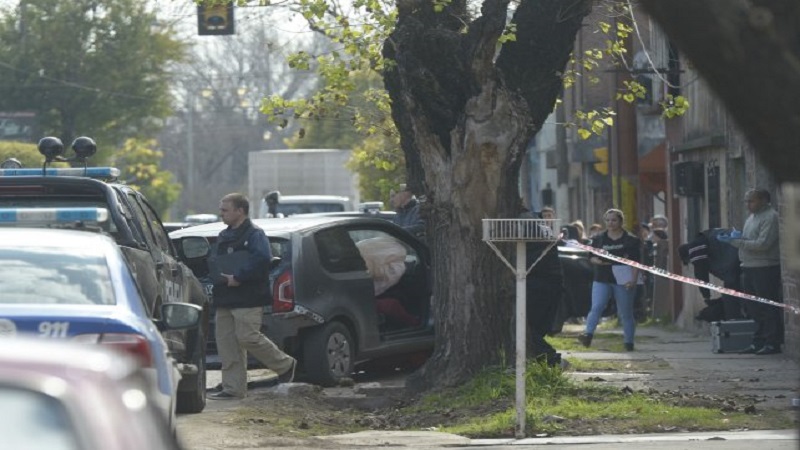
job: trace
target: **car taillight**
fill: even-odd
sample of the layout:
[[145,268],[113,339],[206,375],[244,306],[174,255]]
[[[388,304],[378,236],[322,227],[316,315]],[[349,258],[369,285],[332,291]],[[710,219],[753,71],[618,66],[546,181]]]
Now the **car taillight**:
[[149,367],[153,366],[153,359],[152,350],[150,344],[145,337],[137,334],[117,333],[107,333],[103,334],[86,334],[75,336],[74,340],[79,342],[100,344],[109,346],[132,355],[137,358],[143,367]]
[[288,312],[294,310],[294,293],[292,272],[288,270],[281,274],[273,284],[273,313]]

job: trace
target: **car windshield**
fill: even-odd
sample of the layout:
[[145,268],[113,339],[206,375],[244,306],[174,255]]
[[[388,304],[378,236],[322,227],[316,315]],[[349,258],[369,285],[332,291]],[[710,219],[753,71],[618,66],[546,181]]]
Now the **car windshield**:
[[65,249],[61,248],[16,247],[0,247],[0,304],[93,304],[106,305],[116,303],[108,269],[104,257],[95,251],[76,248]]

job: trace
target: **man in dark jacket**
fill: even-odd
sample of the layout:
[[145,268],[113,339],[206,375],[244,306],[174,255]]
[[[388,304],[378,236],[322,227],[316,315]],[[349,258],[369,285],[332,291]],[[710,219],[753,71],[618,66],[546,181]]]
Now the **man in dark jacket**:
[[[272,257],[269,242],[263,231],[249,220],[249,201],[243,194],[234,193],[224,196],[220,202],[220,215],[227,228],[219,233],[211,263],[220,267],[227,266],[226,272],[220,272],[214,281],[213,297],[216,308],[216,341],[221,361],[222,383],[208,398],[220,400],[242,398],[246,395],[247,381],[247,351],[266,367],[277,373],[280,382],[291,382],[294,376],[296,360],[283,352],[271,341],[260,332],[263,307],[270,302],[269,281],[269,268]],[[222,264],[225,259],[229,264]]]
[[425,222],[421,219],[419,211],[420,205],[418,200],[406,185],[402,184],[399,191],[394,194],[391,199],[392,204],[396,212],[393,222],[402,227],[416,237],[424,237],[425,231]]
[[[534,241],[526,243],[526,264],[530,271],[526,279],[526,316],[530,334],[531,347],[530,351],[535,359],[546,362],[549,366],[557,366],[561,364],[561,356],[551,344],[546,341],[545,336],[551,332],[564,291],[563,284],[564,277],[557,246],[548,241]],[[543,225],[538,225],[542,236],[553,233]],[[529,218],[525,212],[521,218]],[[557,237],[553,235],[553,242]]]
[[[717,228],[712,228],[697,234],[693,240],[680,246],[678,250],[683,263],[693,265],[695,278],[706,282],[710,281],[710,274],[715,276],[722,281],[724,287],[736,290],[740,290],[740,271],[738,253],[737,249],[716,239],[718,235],[726,233],[727,229]],[[699,288],[707,307],[698,314],[697,319],[708,321],[733,320],[745,318],[742,309],[742,303],[739,298],[724,294],[718,299],[711,299],[711,292],[706,288]]]

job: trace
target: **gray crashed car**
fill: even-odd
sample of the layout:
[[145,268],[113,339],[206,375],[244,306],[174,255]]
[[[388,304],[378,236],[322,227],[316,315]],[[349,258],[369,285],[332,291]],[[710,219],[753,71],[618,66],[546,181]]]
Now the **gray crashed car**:
[[[262,332],[300,362],[299,372],[307,381],[326,386],[336,385],[342,377],[350,377],[356,364],[375,358],[429,352],[434,345],[434,332],[431,317],[431,292],[430,254],[425,244],[388,220],[370,217],[297,217],[278,219],[253,219],[254,223],[264,229],[270,240],[273,256],[281,257],[270,272],[272,298],[264,310]],[[174,231],[169,235],[180,252],[187,237],[205,237],[213,245],[225,224],[218,222]],[[212,282],[208,274],[207,257],[187,262],[212,296]],[[208,339],[207,366],[212,367],[220,365],[212,332]]]

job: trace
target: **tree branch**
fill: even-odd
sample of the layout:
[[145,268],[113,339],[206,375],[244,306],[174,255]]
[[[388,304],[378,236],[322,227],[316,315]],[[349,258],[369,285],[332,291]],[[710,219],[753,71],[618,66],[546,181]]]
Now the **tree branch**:
[[591,11],[592,0],[576,0],[566,3],[562,0],[522,0],[512,19],[512,23],[517,24],[516,40],[504,44],[496,63],[510,88],[520,93],[527,101],[534,123],[541,124],[552,111],[553,105],[541,101],[542,98],[556,98],[562,87],[561,72],[552,69],[565,67],[573,48],[576,35],[581,26],[584,17]]

